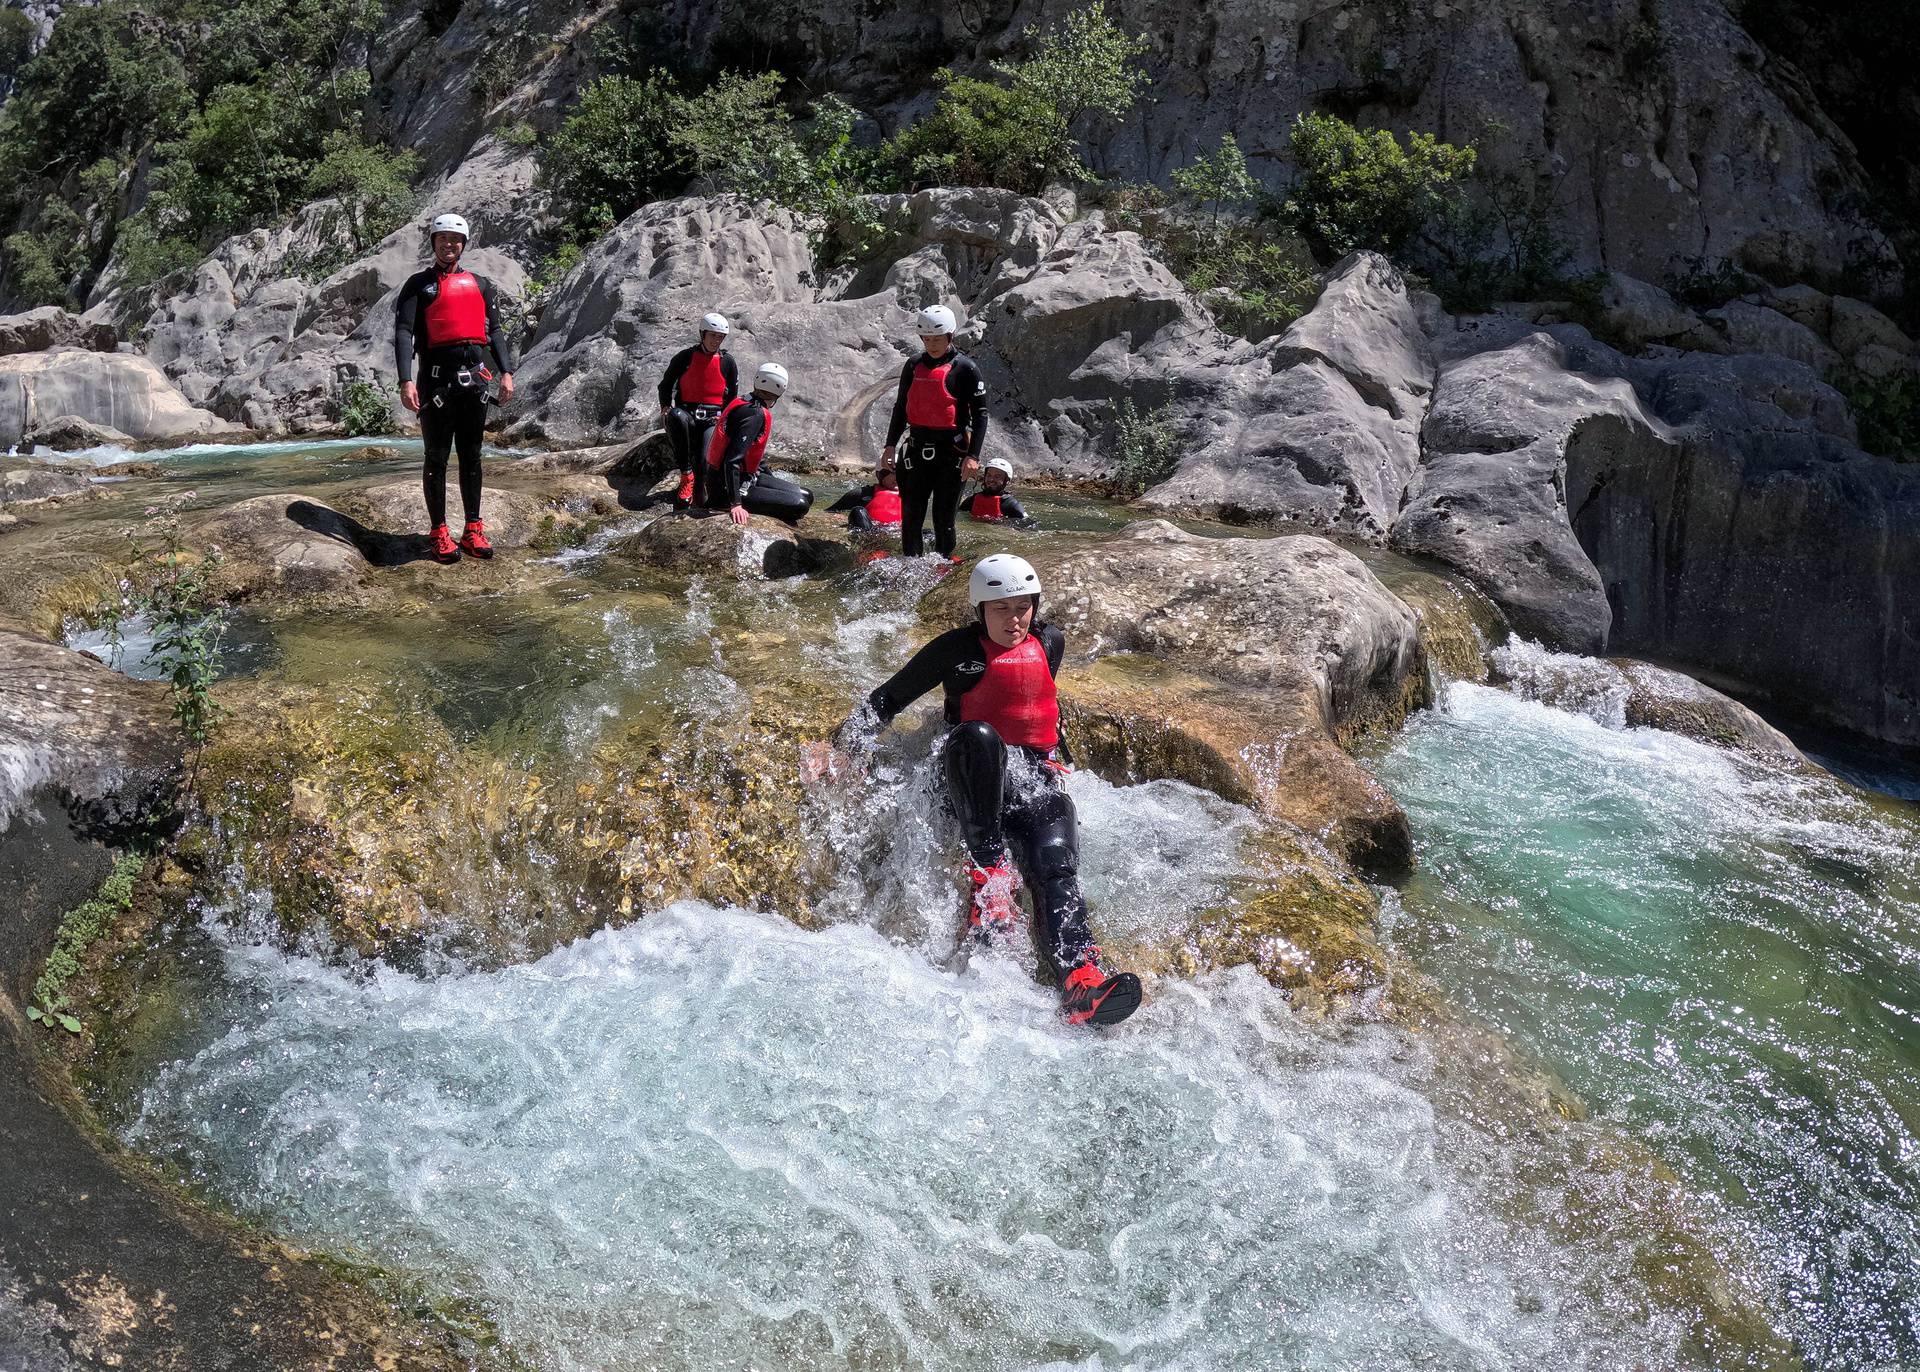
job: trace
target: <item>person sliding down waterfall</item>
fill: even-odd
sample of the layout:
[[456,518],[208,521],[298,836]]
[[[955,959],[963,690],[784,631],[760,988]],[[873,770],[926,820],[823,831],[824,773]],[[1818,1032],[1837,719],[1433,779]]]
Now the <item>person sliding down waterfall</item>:
[[1024,528],[1034,523],[1018,500],[1007,492],[1013,471],[1011,463],[1005,458],[993,458],[986,463],[981,473],[981,488],[961,502],[970,519],[983,522],[1008,522]]
[[701,318],[698,342],[676,354],[669,363],[659,385],[661,416],[681,474],[676,500],[683,509],[703,503],[704,451],[709,431],[725,407],[738,397],[738,370],[734,358],[722,349],[731,326],[720,313],[708,313]]
[[735,524],[746,524],[750,514],[763,514],[796,526],[810,508],[813,494],[802,486],[761,467],[772,430],[772,408],[788,388],[789,378],[785,368],[774,362],[759,366],[751,396],[730,401],[715,424],[706,455],[706,507],[726,510]]
[[[924,524],[931,505],[936,552],[952,560],[956,545],[956,518],[962,482],[975,474],[986,431],[985,384],[975,363],[952,346],[956,320],[950,308],[936,305],[919,311],[916,323],[925,351],[903,367],[881,463],[897,469],[903,499],[902,552],[915,557],[924,551]],[[897,451],[903,431],[908,439],[904,451]]]
[[[420,414],[425,457],[423,483],[432,555],[441,563],[457,563],[462,552],[485,560],[494,556],[481,517],[482,483],[481,455],[490,372],[484,362],[489,353],[499,376],[499,400],[504,403],[513,397],[512,349],[499,324],[495,289],[488,280],[458,266],[470,237],[468,221],[456,214],[441,214],[431,222],[430,237],[435,263],[406,280],[397,299],[394,354],[405,407]],[[460,488],[466,523],[457,546],[446,526],[446,477],[449,451],[458,446]],[[419,383],[412,376],[416,354],[422,363]]]
[[876,689],[835,734],[833,747],[813,753],[812,773],[837,772],[842,751],[868,747],[876,732],[936,685],[944,687],[946,720],[954,726],[942,744],[948,792],[962,827],[970,862],[970,931],[981,938],[1010,931],[1020,917],[1014,893],[1023,879],[1032,888],[1043,953],[1061,982],[1063,1014],[1074,1024],[1112,1024],[1128,1017],[1141,1003],[1141,982],[1132,972],[1107,973],[1092,941],[1078,879],[1077,819],[1062,779],[1070,769],[1060,730],[1055,678],[1066,644],[1061,630],[1036,618],[1042,586],[1032,566],[1017,556],[997,553],[978,562],[968,584],[975,623],[948,631],[923,646],[898,673]]

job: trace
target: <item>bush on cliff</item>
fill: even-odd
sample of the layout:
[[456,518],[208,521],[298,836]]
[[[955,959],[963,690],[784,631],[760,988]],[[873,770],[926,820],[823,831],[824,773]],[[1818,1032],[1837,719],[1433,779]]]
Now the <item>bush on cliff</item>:
[[542,164],[542,178],[576,238],[593,239],[649,200],[678,192],[693,171],[686,150],[673,137],[682,106],[668,74],[658,71],[641,76],[608,76],[585,88],[574,110],[550,139]]
[[1285,208],[1287,215],[1322,255],[1330,259],[1365,248],[1397,258],[1443,206],[1450,190],[1474,169],[1475,150],[1447,144],[1428,134],[1410,131],[1404,144],[1386,129],[1364,131],[1331,114],[1306,114],[1297,118],[1289,141],[1297,175]]

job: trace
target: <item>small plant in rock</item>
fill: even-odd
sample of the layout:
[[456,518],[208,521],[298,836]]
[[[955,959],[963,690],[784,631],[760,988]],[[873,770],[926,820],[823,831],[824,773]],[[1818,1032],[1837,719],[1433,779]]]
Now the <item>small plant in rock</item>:
[[346,437],[356,437],[386,434],[393,429],[391,396],[383,385],[356,379],[348,382],[343,391],[337,412],[338,420]]
[[1866,451],[1906,463],[1920,463],[1920,376],[1902,372],[1882,378],[1871,378],[1851,369],[1841,369],[1827,378],[1846,400],[1858,424],[1860,446]]
[[1245,156],[1232,133],[1222,134],[1220,147],[1213,153],[1202,156],[1187,166],[1174,171],[1171,178],[1174,186],[1181,194],[1197,204],[1210,208],[1210,227],[1218,228],[1222,209],[1250,204],[1256,199],[1259,187],[1249,171]]
[[200,555],[185,547],[177,517],[154,510],[160,517],[146,530],[129,531],[129,574],[99,607],[95,617],[106,632],[114,655],[122,651],[124,628],[129,620],[144,619],[154,639],[149,658],[165,681],[172,715],[192,749],[188,784],[190,788],[206,745],[226,712],[212,696],[226,620],[215,591],[215,579],[223,560],[217,546]]
[[29,1020],[51,1028],[56,1026],[77,1035],[84,1027],[72,1011],[66,988],[81,969],[86,951],[132,904],[135,885],[145,860],[141,855],[130,853],[121,856],[96,893],[64,916],[37,980],[26,1013]]
[[1123,398],[1115,408],[1115,431],[1117,455],[1112,485],[1115,495],[1124,499],[1132,499],[1171,477],[1178,466],[1177,436],[1167,418],[1165,406],[1143,415],[1129,398]]
[[1682,258],[1668,278],[1668,288],[1676,300],[1698,309],[1717,308],[1761,288],[1762,282],[1728,259],[1708,256]]

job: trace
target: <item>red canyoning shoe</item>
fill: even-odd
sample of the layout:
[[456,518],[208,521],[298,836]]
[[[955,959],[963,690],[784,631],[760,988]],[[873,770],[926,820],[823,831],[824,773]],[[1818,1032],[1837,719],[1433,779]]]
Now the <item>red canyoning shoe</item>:
[[485,560],[493,557],[494,551],[485,534],[483,522],[479,520],[471,520],[466,523],[459,545],[460,550],[468,555]]
[[445,523],[434,526],[429,536],[430,552],[434,559],[443,564],[457,563],[460,559],[460,552]]
[[1019,875],[1002,862],[986,868],[970,868],[970,877],[973,887],[969,919],[970,933],[983,941],[992,937],[1010,935],[1019,925],[1019,910],[1014,894],[1019,885]]
[[695,477],[693,471],[686,471],[682,476],[675,498],[678,504],[684,507],[691,505],[694,496],[695,484]]
[[1109,975],[1100,967],[1095,949],[1093,955],[1069,973],[1062,988],[1062,1012],[1070,1024],[1110,1025],[1124,1020],[1138,1008],[1143,997],[1139,978],[1134,973],[1122,972]]

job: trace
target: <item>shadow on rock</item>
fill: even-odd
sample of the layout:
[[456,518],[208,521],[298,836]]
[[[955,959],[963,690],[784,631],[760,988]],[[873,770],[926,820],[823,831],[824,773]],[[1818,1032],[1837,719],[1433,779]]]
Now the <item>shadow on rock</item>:
[[371,528],[349,515],[309,500],[296,499],[286,507],[286,517],[305,530],[353,548],[374,567],[394,567],[431,559],[429,537],[420,533],[394,534]]

